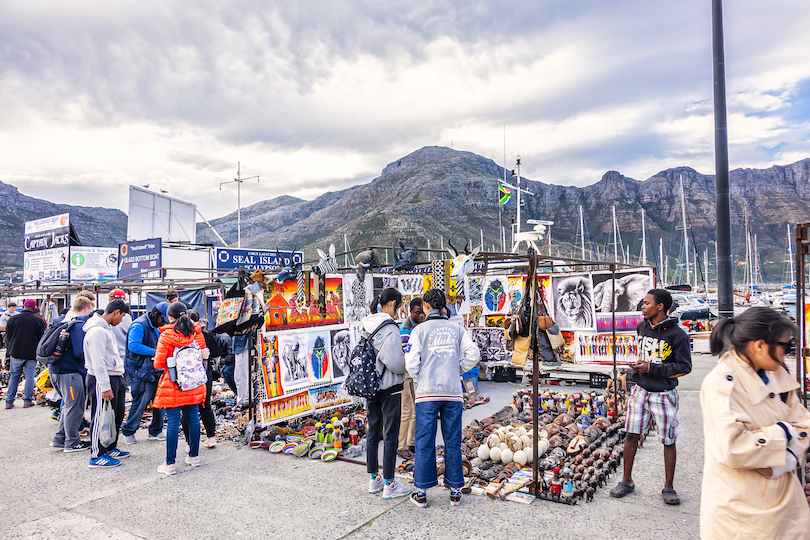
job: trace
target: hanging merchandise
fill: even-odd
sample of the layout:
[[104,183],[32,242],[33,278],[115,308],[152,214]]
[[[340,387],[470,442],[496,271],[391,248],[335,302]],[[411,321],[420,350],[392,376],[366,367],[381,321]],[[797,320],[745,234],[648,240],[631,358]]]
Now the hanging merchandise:
[[431,288],[435,288],[444,291],[445,289],[445,261],[441,260],[434,260],[431,264],[432,285]]
[[215,333],[224,333],[232,336],[235,330],[237,324],[243,312],[243,308],[245,303],[245,284],[240,272],[239,277],[226,294],[224,299],[220,305],[216,320],[216,326],[213,331]]

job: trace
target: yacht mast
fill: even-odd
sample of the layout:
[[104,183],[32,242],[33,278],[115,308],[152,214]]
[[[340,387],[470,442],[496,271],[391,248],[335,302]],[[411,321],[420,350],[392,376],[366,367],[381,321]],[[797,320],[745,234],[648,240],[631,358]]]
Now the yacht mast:
[[584,221],[583,210],[582,205],[579,205],[580,230],[581,234],[581,256],[582,260],[585,260],[585,250],[584,227]]
[[614,260],[617,262],[621,262],[619,258],[618,244],[617,233],[618,229],[615,210],[615,206],[612,206],[613,231],[614,249]]
[[793,285],[795,284],[794,266],[791,236],[790,224],[788,222],[787,227],[787,242],[788,248],[789,258],[788,262],[790,270],[790,284]]
[[685,208],[685,202],[682,175],[680,175],[680,193],[682,212],[683,225],[684,243],[685,264],[687,284],[691,284],[690,277],[689,249],[688,245],[687,224]]
[[667,286],[666,277],[666,272],[664,268],[663,247],[662,242],[664,238],[659,238],[659,270],[662,271],[661,280],[662,286]]
[[646,237],[645,214],[644,207],[641,208],[642,220],[642,245],[641,252],[642,266],[647,266]]

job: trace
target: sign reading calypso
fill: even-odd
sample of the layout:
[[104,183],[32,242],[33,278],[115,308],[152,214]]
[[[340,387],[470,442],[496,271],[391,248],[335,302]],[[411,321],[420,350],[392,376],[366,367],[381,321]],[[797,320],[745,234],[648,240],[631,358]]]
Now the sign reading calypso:
[[278,270],[285,266],[289,265],[291,261],[295,263],[303,262],[303,252],[298,251],[294,252],[290,251],[274,250],[256,250],[221,248],[216,248],[215,252],[216,264],[216,269],[236,269],[241,267],[247,270]]
[[70,243],[70,235],[69,214],[62,214],[25,223],[24,248],[25,252],[57,248],[68,247]]

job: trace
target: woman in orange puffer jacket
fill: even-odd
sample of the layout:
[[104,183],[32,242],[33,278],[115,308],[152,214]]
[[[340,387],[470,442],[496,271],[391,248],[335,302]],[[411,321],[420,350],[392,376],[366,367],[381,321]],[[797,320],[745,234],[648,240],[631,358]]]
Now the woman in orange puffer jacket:
[[161,334],[157,343],[153,366],[164,371],[159,381],[153,406],[165,409],[167,418],[166,459],[165,463],[158,467],[158,471],[168,475],[176,473],[175,464],[181,416],[185,416],[189,426],[190,439],[189,443],[190,449],[185,461],[188,465],[199,466],[201,461],[198,457],[200,434],[199,404],[205,401],[206,385],[203,384],[194,389],[184,391],[180,390],[175,382],[171,381],[167,360],[174,355],[175,348],[184,347],[196,342],[201,351],[203,358],[207,358],[208,352],[199,322],[195,323],[186,315],[187,308],[182,302],[170,303],[167,314],[170,324],[160,328]]

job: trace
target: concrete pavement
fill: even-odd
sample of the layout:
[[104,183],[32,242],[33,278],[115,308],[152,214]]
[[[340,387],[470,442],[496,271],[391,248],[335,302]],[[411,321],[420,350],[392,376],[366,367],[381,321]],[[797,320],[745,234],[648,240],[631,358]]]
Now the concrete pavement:
[[[48,447],[56,427],[47,408],[0,410],[0,491],[0,538],[113,538],[117,539],[300,538],[492,538],[507,534],[512,538],[659,538],[698,539],[698,518],[704,442],[698,392],[703,378],[716,363],[709,355],[694,355],[694,372],[680,380],[681,411],[676,488],[683,502],[678,508],[665,505],[660,496],[664,475],[662,447],[654,433],[638,452],[634,476],[637,491],[623,499],[611,499],[608,491],[620,478],[612,474],[607,488],[598,489],[593,503],[569,506],[539,500],[530,505],[489,500],[486,496],[467,495],[460,507],[450,507],[447,490],[438,487],[428,491],[429,508],[419,509],[404,498],[391,501],[367,493],[368,476],[364,467],[338,461],[327,463],[226,444],[200,450],[202,467],[181,466],[186,444],[180,443],[177,475],[166,477],[155,470],[164,459],[165,443],[146,441],[146,431],[138,431],[139,444],[120,447],[133,453],[121,466],[110,470],[88,469],[89,452],[66,454]],[[491,403],[465,412],[465,423],[500,409],[516,386],[501,383],[494,387]]]

